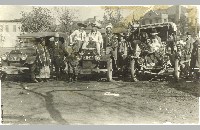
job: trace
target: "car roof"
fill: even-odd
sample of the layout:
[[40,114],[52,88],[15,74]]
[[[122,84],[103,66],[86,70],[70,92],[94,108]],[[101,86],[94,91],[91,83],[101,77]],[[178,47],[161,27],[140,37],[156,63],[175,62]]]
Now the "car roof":
[[17,37],[20,38],[35,38],[50,37],[54,37],[56,34],[57,33],[59,34],[59,37],[65,37],[69,34],[68,33],[58,32],[35,32],[36,33],[31,33],[23,34]]
[[158,23],[150,24],[142,25],[138,28],[142,29],[153,28],[160,27],[171,26],[172,28],[176,27],[176,24],[172,22],[166,22],[164,23]]

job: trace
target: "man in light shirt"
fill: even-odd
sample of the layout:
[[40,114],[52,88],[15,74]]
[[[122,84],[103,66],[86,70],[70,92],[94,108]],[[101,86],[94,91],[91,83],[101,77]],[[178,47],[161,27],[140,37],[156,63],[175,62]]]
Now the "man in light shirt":
[[86,42],[86,33],[83,29],[88,25],[86,25],[82,23],[78,23],[77,25],[79,26],[79,29],[74,31],[70,36],[70,44],[73,45],[77,45],[78,52],[79,51],[80,51],[84,42]]
[[88,39],[89,41],[87,42],[94,42],[96,45],[97,52],[100,56],[100,48],[104,47],[103,46],[103,39],[101,33],[97,30],[100,29],[100,25],[97,24],[99,23],[92,23],[91,26],[92,24],[92,29],[90,33],[88,35]]

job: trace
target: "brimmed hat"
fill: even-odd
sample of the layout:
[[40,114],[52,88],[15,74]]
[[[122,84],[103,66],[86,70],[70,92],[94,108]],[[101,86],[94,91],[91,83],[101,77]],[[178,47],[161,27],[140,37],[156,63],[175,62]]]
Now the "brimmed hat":
[[99,30],[101,28],[99,23],[95,22],[96,23],[91,23],[92,28],[93,27],[97,27]]
[[111,23],[110,23],[106,26],[106,30],[107,28],[111,28],[112,30],[113,27]]
[[120,38],[121,37],[124,37],[126,35],[123,33],[119,33]]
[[76,24],[80,27],[82,27],[86,28],[88,26],[86,24],[82,23],[78,23]]
[[151,34],[152,35],[157,35],[158,33],[156,29],[152,29]]
[[55,33],[55,37],[59,37],[59,33]]

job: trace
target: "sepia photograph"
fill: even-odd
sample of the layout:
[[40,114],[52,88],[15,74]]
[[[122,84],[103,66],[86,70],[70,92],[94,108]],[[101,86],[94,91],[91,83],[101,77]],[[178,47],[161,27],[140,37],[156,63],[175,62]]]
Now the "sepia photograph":
[[188,5],[151,5],[111,6],[61,5],[0,5],[0,59],[1,115],[0,124],[7,125],[30,125],[34,124],[59,125],[120,125],[155,124],[199,124],[199,106],[200,84],[200,32],[199,11],[198,6]]

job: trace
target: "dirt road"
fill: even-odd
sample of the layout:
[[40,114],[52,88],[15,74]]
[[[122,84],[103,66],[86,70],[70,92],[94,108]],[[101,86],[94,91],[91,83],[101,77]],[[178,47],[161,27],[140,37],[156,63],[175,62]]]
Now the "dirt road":
[[6,124],[79,124],[153,124],[172,123],[179,124],[198,123],[199,111],[199,103],[198,99],[199,89],[199,82],[190,82],[182,81],[178,83],[162,82],[121,82],[123,81],[114,82],[80,81],[76,83],[70,83],[62,81],[53,81],[38,83],[31,83],[11,81],[3,81],[2,86],[3,123]]

